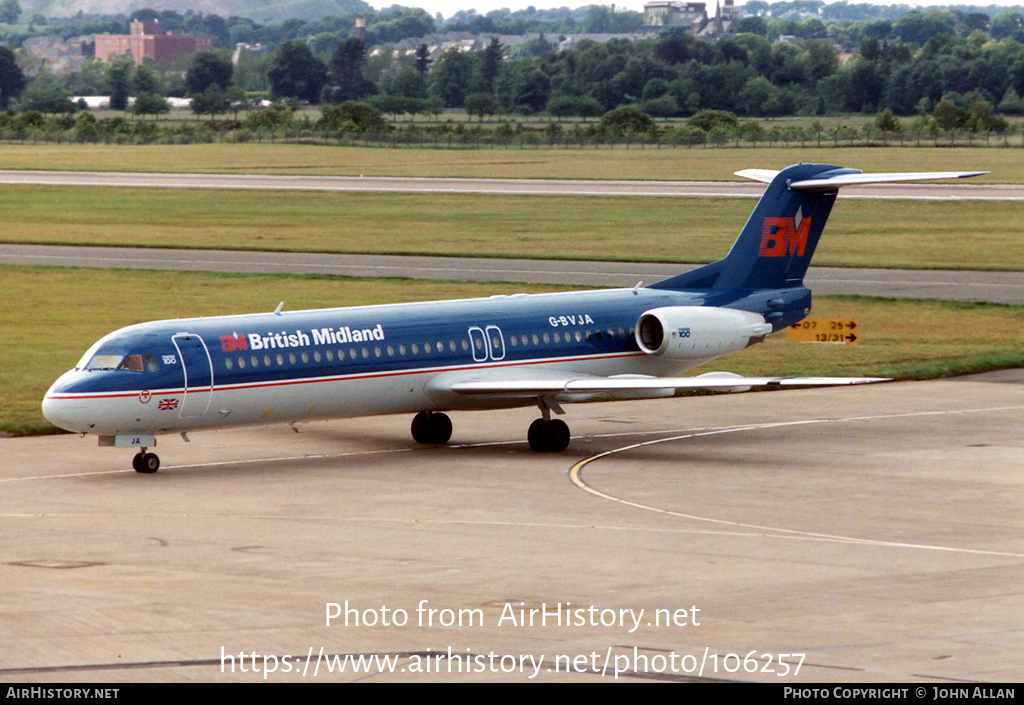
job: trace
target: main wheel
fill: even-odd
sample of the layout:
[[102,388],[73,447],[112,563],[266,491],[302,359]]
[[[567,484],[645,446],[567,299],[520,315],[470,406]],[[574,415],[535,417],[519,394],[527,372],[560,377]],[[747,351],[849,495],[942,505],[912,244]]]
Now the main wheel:
[[427,431],[429,414],[426,412],[419,412],[413,417],[411,428],[412,438],[418,443],[429,443]]
[[450,440],[453,429],[452,423],[449,417],[443,413],[432,413],[428,416],[427,423],[428,436],[431,443],[438,444],[446,444]]
[[541,452],[546,450],[544,432],[544,420],[540,418],[532,422],[528,430],[528,442],[532,450]]
[[553,419],[545,424],[544,428],[547,444],[547,450],[554,452],[562,452],[568,447],[571,435],[567,424],[559,419]]
[[566,423],[558,419],[553,419],[546,422],[542,419],[537,419],[530,426],[528,432],[528,442],[532,450],[543,452],[562,452],[568,447],[571,435]]
[[413,438],[416,442],[426,444],[445,444],[450,440],[452,432],[452,422],[446,414],[433,412],[419,412],[414,417],[411,428]]

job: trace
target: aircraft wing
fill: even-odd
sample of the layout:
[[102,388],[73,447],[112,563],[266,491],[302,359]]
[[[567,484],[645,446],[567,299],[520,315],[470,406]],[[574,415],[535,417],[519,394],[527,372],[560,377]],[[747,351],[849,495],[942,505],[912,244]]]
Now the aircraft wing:
[[717,372],[693,377],[658,377],[638,375],[628,375],[604,377],[567,373],[560,375],[537,377],[486,377],[471,379],[449,379],[446,385],[450,391],[465,395],[490,395],[512,397],[527,397],[556,394],[619,394],[661,392],[680,390],[746,391],[754,387],[838,386],[889,381],[885,378],[855,377],[744,377],[728,373]]

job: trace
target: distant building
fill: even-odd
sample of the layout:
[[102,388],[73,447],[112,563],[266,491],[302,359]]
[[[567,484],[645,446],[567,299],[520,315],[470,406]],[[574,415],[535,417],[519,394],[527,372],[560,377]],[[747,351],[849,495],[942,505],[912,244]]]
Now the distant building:
[[653,27],[683,27],[695,35],[707,20],[706,2],[681,2],[677,0],[657,0],[644,4],[643,25]]
[[20,61],[23,69],[28,76],[35,76],[45,71],[55,74],[69,74],[79,72],[87,59],[94,54],[93,36],[77,37],[65,40],[58,36],[42,36],[28,39],[23,43],[24,55]]
[[168,64],[176,57],[212,49],[213,39],[210,35],[182,35],[164,31],[159,21],[151,22],[143,22],[135,21],[130,24],[130,35],[96,35],[95,54],[98,59],[108,60],[121,56],[130,56],[136,65],[141,65],[145,57],[150,57],[163,64]]
[[730,36],[734,33],[734,26],[741,16],[741,10],[734,5],[734,0],[724,0],[724,5],[720,2],[716,3],[716,14],[713,20],[705,27],[699,36],[709,39],[718,39]]

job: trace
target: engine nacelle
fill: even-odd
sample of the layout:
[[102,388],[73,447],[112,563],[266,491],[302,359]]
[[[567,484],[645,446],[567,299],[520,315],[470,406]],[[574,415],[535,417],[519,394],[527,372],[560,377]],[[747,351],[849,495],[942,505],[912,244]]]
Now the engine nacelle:
[[645,353],[670,359],[696,359],[720,355],[741,350],[754,342],[758,342],[773,331],[772,325],[765,322],[763,315],[739,310],[711,307],[680,306],[652,309],[640,315],[635,330],[635,339],[641,350]]

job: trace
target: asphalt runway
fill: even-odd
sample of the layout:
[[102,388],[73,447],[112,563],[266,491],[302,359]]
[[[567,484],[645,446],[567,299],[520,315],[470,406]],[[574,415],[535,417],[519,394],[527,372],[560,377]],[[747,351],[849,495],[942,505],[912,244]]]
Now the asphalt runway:
[[452,414],[456,433],[448,447],[413,447],[405,417],[349,421],[213,433],[160,440],[164,468],[150,477],[129,470],[130,453],[73,436],[4,440],[0,483],[2,575],[0,680],[11,682],[242,681],[321,682],[734,680],[782,684],[904,682],[926,687],[1015,681],[1019,678],[1024,571],[1024,385],[1017,374],[1002,377],[568,406],[574,440],[565,454],[535,454],[524,441],[533,410]]

